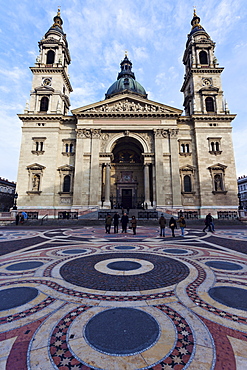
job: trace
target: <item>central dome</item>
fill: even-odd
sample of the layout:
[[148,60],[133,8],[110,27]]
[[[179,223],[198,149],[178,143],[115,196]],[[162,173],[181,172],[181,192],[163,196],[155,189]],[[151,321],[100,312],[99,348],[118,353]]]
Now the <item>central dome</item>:
[[119,94],[128,93],[133,93],[139,95],[144,98],[148,98],[145,90],[141,85],[140,83],[135,80],[135,76],[131,69],[132,68],[132,64],[129,60],[126,54],[124,60],[120,63],[121,68],[121,72],[119,72],[117,80],[110,86],[105,95],[106,99],[110,98],[115,95]]

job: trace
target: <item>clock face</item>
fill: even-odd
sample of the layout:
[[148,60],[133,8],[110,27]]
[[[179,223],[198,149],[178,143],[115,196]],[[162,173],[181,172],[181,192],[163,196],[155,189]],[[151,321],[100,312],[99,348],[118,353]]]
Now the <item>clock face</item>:
[[211,83],[210,79],[206,79],[206,77],[203,81],[203,84],[206,86],[210,86],[211,84]]
[[44,87],[45,86],[51,86],[51,78],[44,78],[42,83]]

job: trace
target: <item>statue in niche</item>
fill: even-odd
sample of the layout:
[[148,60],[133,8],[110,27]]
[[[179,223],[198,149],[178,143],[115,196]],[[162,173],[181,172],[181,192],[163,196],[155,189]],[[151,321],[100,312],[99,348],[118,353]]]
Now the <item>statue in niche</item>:
[[222,188],[222,180],[221,175],[217,174],[219,175],[215,175],[214,177],[214,181],[215,191],[220,191],[224,190]]
[[40,185],[40,177],[39,175],[35,175],[33,176],[32,189],[34,191],[39,191]]

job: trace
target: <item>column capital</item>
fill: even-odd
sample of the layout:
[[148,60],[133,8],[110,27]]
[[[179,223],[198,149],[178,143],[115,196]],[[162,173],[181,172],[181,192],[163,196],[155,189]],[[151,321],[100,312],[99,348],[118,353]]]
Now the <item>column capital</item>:
[[101,136],[101,129],[91,129],[91,132],[92,138],[100,138]]
[[76,132],[77,134],[77,138],[91,138],[91,134],[90,130],[86,129],[77,129]]
[[158,138],[167,138],[168,136],[168,131],[170,130],[160,129],[155,129],[154,132],[155,137]]
[[172,138],[177,138],[177,137],[179,130],[180,129],[168,129],[168,131],[171,139]]

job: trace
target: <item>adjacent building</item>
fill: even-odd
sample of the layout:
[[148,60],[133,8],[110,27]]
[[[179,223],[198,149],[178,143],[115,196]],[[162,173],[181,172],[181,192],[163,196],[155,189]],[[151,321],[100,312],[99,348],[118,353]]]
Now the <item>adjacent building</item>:
[[74,109],[69,115],[71,87],[67,68],[71,62],[67,39],[62,27],[63,23],[59,10],[53,24],[39,43],[40,52],[35,64],[31,69],[33,79],[29,105],[19,117],[23,123],[18,178],[18,209],[56,216],[60,212],[76,212],[80,214],[87,209],[113,208],[112,207],[159,209],[176,211],[181,210],[195,212],[201,217],[210,212],[217,218],[218,212],[235,212],[238,206],[236,174],[232,141],[232,128],[231,123],[236,115],[230,113],[224,99],[221,83],[221,75],[224,67],[220,67],[214,54],[215,44],[200,23],[200,19],[195,12],[191,23],[192,27],[187,40],[183,60],[185,68],[185,75],[181,90],[184,95],[184,110],[149,100],[144,87],[138,83],[132,70],[132,64],[126,54],[121,64],[117,79],[106,92],[104,100]]
[[0,212],[9,212],[11,208],[12,208],[14,204],[15,194],[16,184],[15,182],[11,182],[8,180],[0,177]]

